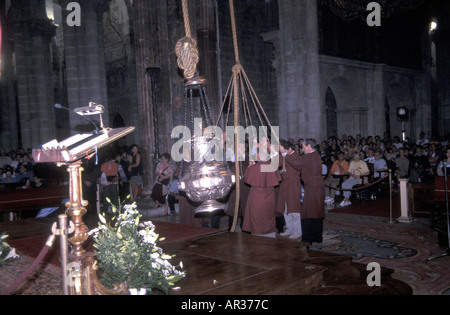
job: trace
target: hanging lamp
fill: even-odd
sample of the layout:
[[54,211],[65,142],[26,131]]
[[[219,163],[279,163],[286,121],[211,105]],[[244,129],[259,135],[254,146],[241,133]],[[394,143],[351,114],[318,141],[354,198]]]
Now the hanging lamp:
[[[195,153],[195,161],[190,162],[185,172],[181,166],[181,171],[179,183],[179,190],[185,192],[187,197],[194,202],[200,204],[195,210],[196,215],[209,214],[216,213],[224,210],[226,205],[226,198],[233,187],[235,183],[235,176],[230,170],[227,163],[222,160],[207,158],[211,149],[211,142],[217,140],[214,135],[196,135],[194,131],[194,137],[189,139],[189,146],[193,148]],[[178,58],[178,65],[180,69],[184,70],[184,76],[187,81],[185,85],[184,105],[185,109],[185,118],[184,125],[194,130],[199,126],[194,126],[196,115],[201,115],[202,121],[201,125],[207,127],[212,126],[211,110],[205,85],[207,80],[197,74],[197,64],[199,60],[195,39],[191,37],[187,0],[182,0],[183,14],[185,24],[186,36],[179,40],[176,45],[175,51]]]

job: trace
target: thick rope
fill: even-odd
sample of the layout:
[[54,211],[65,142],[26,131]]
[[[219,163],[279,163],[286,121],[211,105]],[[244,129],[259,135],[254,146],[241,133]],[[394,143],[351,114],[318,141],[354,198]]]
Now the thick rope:
[[236,64],[239,64],[240,62],[239,57],[239,53],[237,37],[237,32],[235,16],[234,3],[234,1],[233,0],[229,0],[230,10],[231,20],[232,28],[233,42],[235,54],[235,58]]
[[[238,127],[239,96],[239,92],[238,94],[239,88],[238,83],[239,67],[237,67],[238,63],[233,69],[233,81],[234,93],[233,97],[234,105],[234,122],[235,132],[234,136],[235,140],[234,146],[235,144],[235,174],[236,188],[235,208],[232,227],[230,231],[235,233],[236,228],[239,210],[240,198],[240,178],[239,147]],[[232,0],[229,1],[232,2]]]
[[182,5],[186,36],[179,40],[176,45],[175,50],[176,54],[178,58],[177,62],[179,67],[184,71],[184,76],[186,79],[190,79],[194,77],[196,73],[197,69],[197,65],[199,61],[199,55],[196,40],[192,38],[191,33],[189,16],[187,0],[182,0]]
[[21,277],[8,287],[5,291],[0,293],[0,295],[8,295],[15,291],[31,274],[37,267],[42,261],[43,259],[47,254],[49,250],[53,245],[53,243],[55,239],[55,235],[51,235],[47,240],[47,241],[45,245],[38,256],[35,260]]
[[[239,148],[237,128],[239,117],[239,84],[242,91],[242,99],[244,111],[244,117],[248,127],[249,119],[251,124],[253,124],[246,94],[246,86],[250,94],[250,98],[254,105],[260,124],[263,125],[263,117],[269,125],[271,132],[273,128],[267,116],[240,62],[235,14],[234,2],[233,0],[229,0],[230,11],[235,59],[236,63],[232,70],[233,74],[232,81],[233,79],[233,90],[232,94],[234,102],[234,110],[235,142],[235,153],[236,159],[235,163],[236,167],[236,200],[233,224],[231,230],[233,233],[236,227],[240,198],[240,185],[239,181],[240,173],[240,168],[237,157]],[[278,138],[278,136],[272,133],[272,136]],[[275,140],[279,143],[279,138]]]
[[233,223],[230,231],[235,233],[239,211],[240,197],[240,172],[239,153],[239,149],[238,124],[239,118],[238,114],[239,110],[239,83],[238,77],[242,70],[243,70],[239,60],[239,52],[237,38],[237,34],[235,17],[234,4],[233,0],[229,0],[231,21],[232,27],[233,42],[235,54],[235,58],[236,64],[232,69],[233,77],[233,90],[234,112],[234,124],[235,132],[234,137],[235,141],[234,146],[235,144],[235,167],[236,193],[234,214],[233,219]]
[[189,15],[188,4],[187,0],[182,0],[182,6],[183,16],[184,20],[186,37],[192,38],[191,33],[190,20]]

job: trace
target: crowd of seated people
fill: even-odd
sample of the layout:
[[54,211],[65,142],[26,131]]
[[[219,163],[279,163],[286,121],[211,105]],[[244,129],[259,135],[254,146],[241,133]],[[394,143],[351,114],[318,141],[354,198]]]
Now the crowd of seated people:
[[16,186],[23,186],[30,185],[30,183],[34,182],[34,175],[33,171],[35,163],[34,162],[31,153],[31,149],[26,151],[22,148],[18,148],[17,150],[11,150],[7,153],[5,149],[0,148],[0,176],[1,174],[0,183],[3,184],[10,184],[11,186],[16,183]]
[[[370,170],[372,178],[376,180],[385,177],[391,169],[394,187],[398,184],[398,178],[408,178],[410,182],[434,182],[434,176],[444,176],[444,160],[447,161],[450,156],[450,146],[448,140],[442,141],[429,141],[422,131],[417,142],[401,141],[399,136],[391,137],[386,131],[382,137],[378,135],[364,137],[359,134],[354,136],[345,134],[340,137],[333,136],[321,142],[316,149],[321,156],[324,165],[328,171],[324,176],[328,186],[334,187],[338,184],[347,190],[351,189],[355,185],[361,182],[361,178],[367,174],[351,174],[349,170],[351,162],[355,163],[355,153],[359,154],[358,165],[365,162]],[[329,204],[334,202],[334,197],[339,191],[332,192],[327,188],[325,202]],[[348,190],[340,205],[345,206],[350,204]],[[298,139],[296,148],[301,155],[302,139]],[[450,168],[446,165],[449,176]],[[341,168],[336,167],[338,161]],[[292,138],[288,141],[295,142]]]
[[20,147],[15,150],[6,151],[4,148],[0,148],[0,188],[3,190],[28,188],[49,186],[62,184],[67,181],[65,172],[59,168],[53,163],[46,163],[36,164],[33,158],[31,149],[25,150]]
[[[353,135],[332,136],[318,144],[316,149],[323,159],[324,169],[329,171],[324,176],[331,185],[342,184],[346,180],[345,175],[351,177],[348,172],[349,166],[354,158],[356,152],[359,156],[359,160],[373,165],[373,178],[384,177],[390,169],[395,182],[401,178],[409,178],[409,182],[432,182],[435,176],[444,176],[444,161],[450,157],[450,146],[448,140],[442,141],[429,141],[422,131],[417,142],[401,141],[398,136],[390,137],[389,133],[385,132],[382,138],[378,135],[364,137],[359,134]],[[25,150],[21,148],[8,151],[0,147],[0,184],[16,184],[16,186],[26,186],[27,182],[32,186],[35,180],[35,175],[36,164],[33,160],[31,149]],[[332,165],[338,161],[345,161],[345,169],[334,169],[339,171],[338,175],[331,173]],[[296,140],[292,138],[288,140],[294,145],[296,151],[301,154],[302,143],[303,139]],[[335,195],[327,192],[328,202],[332,202],[330,197]],[[126,160],[125,153],[122,159]],[[449,172],[450,168],[446,165]]]
[[[31,149],[25,150],[22,148],[8,151],[0,147],[0,190],[5,191],[44,187],[51,187],[64,185],[68,185],[69,181],[69,175],[65,168],[56,166],[56,163],[36,163],[33,158]],[[96,206],[96,195],[99,183],[103,192],[104,185],[100,184],[101,175],[100,166],[106,156],[110,157],[111,151],[102,151],[97,158],[83,160],[83,192],[84,196],[89,202],[89,208],[93,213],[97,211]],[[118,174],[120,186],[119,192],[121,200],[124,201],[130,193],[128,184],[131,176],[129,173],[128,166],[131,162],[132,158],[129,148],[123,148],[118,155],[114,156],[116,163],[120,165]]]

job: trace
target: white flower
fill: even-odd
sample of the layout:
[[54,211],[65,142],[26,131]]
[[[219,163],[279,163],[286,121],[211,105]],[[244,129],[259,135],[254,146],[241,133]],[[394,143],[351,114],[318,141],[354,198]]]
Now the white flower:
[[16,254],[16,252],[15,248],[11,248],[11,250],[5,259],[5,260],[17,258],[20,256]]
[[93,235],[94,238],[97,238],[99,234],[102,230],[106,230],[106,227],[103,225],[102,225],[97,228],[90,230],[88,233],[89,236]]
[[152,259],[158,259],[159,257],[159,253],[155,252],[156,253],[152,253],[151,256]]
[[140,229],[141,228],[145,228],[149,227],[150,229],[154,229],[155,227],[155,225],[150,221],[146,221],[148,222],[143,222],[139,224]]

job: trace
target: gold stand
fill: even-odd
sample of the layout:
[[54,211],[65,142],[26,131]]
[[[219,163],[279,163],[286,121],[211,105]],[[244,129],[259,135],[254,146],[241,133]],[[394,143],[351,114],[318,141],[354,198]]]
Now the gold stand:
[[69,268],[66,282],[68,286],[69,295],[123,295],[128,293],[124,286],[119,287],[114,290],[106,289],[100,282],[97,277],[97,263],[95,253],[90,252],[86,252],[83,246],[86,241],[89,237],[89,230],[83,221],[83,217],[87,211],[85,207],[89,204],[82,199],[82,178],[81,174],[83,170],[81,166],[81,161],[77,161],[69,164],[68,169],[70,177],[70,200],[66,204],[67,209],[66,212],[71,218],[74,225],[74,231],[73,236],[68,239],[72,247],[69,257]]
[[[54,140],[37,148],[33,149],[33,158],[38,163],[50,162],[62,166],[68,165],[68,170],[70,177],[70,200],[65,204],[67,214],[72,219],[73,227],[73,236],[67,240],[73,246],[71,252],[67,256],[67,241],[66,221],[62,220],[58,235],[65,235],[61,240],[61,249],[63,272],[67,271],[67,275],[63,275],[63,288],[64,294],[77,295],[110,294],[123,294],[127,292],[122,286],[117,290],[109,290],[103,287],[96,277],[97,263],[95,253],[89,253],[82,247],[89,237],[89,230],[82,220],[87,211],[85,207],[89,204],[82,199],[82,159],[90,156],[99,149],[134,131],[135,127],[127,127],[114,129],[106,128],[102,124],[102,129],[98,134],[94,133],[81,141],[78,137],[72,137],[65,140],[64,144]],[[83,116],[92,114],[91,110],[94,110],[94,114],[103,113],[103,106],[99,105],[94,107],[94,103],[90,103],[87,114],[83,111],[87,108],[80,108],[78,114]]]
[[81,166],[81,161],[79,161],[69,164],[68,171],[70,175],[70,200],[66,204],[67,209],[66,212],[71,217],[75,227],[74,234],[69,240],[73,247],[70,255],[72,261],[77,261],[84,256],[86,251],[83,247],[83,243],[87,240],[89,236],[88,234],[89,230],[83,221],[83,216],[87,211],[85,207],[88,205],[87,201],[82,200],[82,188],[81,173],[83,170]]

